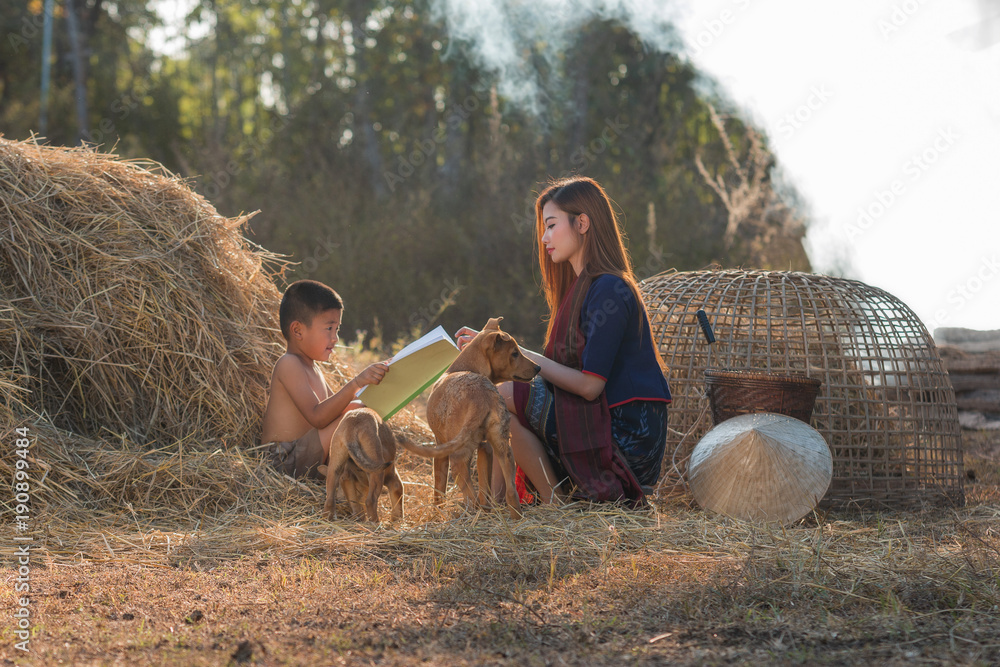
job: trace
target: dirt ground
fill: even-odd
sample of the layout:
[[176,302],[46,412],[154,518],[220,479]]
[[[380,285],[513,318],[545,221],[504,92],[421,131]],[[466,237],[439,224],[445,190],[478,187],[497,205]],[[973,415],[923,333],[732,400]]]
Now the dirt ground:
[[[450,538],[448,550],[434,546],[433,524],[425,540],[368,539],[291,558],[268,549],[236,558],[200,557],[194,547],[164,566],[95,557],[32,562],[32,635],[29,654],[16,649],[12,618],[15,569],[5,568],[0,663],[31,665],[595,665],[653,664],[996,665],[1000,656],[1000,432],[966,432],[967,506],[909,512],[815,516],[790,529],[767,532],[705,514],[682,500],[658,503],[641,524],[650,530],[642,538],[586,509],[528,508],[527,514],[546,512],[545,521],[563,522],[581,537],[545,549],[531,548],[531,536],[498,512],[471,517],[454,508],[438,527],[443,531],[459,526],[465,539]],[[393,528],[347,525],[330,529],[389,536]]]

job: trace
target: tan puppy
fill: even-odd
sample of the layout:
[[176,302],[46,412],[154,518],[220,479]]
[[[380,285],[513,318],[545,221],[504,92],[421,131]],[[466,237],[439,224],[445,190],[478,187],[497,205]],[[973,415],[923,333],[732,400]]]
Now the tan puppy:
[[376,412],[368,408],[360,408],[349,412],[343,417],[332,438],[327,465],[319,467],[319,471],[326,474],[326,486],[327,492],[324,510],[331,520],[336,518],[335,496],[337,487],[341,484],[355,517],[365,516],[370,521],[379,521],[377,502],[383,486],[387,487],[391,503],[391,514],[393,521],[403,517],[403,486],[395,467],[396,439],[390,428],[385,424]]
[[[446,372],[433,386],[427,405],[427,421],[439,445],[431,447],[423,447],[401,440],[407,450],[422,456],[434,458],[435,504],[441,504],[444,500],[450,461],[454,464],[455,479],[462,492],[467,509],[475,506],[470,467],[473,454],[478,452],[479,506],[486,505],[489,492],[491,459],[495,459],[501,466],[506,482],[506,500],[512,517],[520,517],[520,505],[514,483],[515,468],[510,448],[509,413],[495,385],[509,380],[530,381],[541,368],[525,357],[512,337],[499,329],[500,318],[492,318],[478,335],[466,346]],[[483,441],[489,442],[489,450],[482,445]]]

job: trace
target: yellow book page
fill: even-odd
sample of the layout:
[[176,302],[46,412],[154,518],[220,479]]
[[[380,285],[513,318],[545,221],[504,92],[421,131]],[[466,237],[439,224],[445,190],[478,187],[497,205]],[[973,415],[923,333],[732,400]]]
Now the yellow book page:
[[409,403],[441,376],[459,354],[458,348],[440,326],[435,330],[412,343],[395,355],[390,363],[389,370],[381,384],[366,386],[358,396],[365,405],[374,410],[386,421]]

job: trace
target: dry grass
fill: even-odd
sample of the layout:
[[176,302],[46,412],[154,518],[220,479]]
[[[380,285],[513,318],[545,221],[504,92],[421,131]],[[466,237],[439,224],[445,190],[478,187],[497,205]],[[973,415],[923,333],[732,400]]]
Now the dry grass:
[[255,438],[271,366],[281,350],[276,307],[280,296],[272,278],[285,266],[280,258],[248,242],[241,233],[249,216],[225,219],[206,201],[156,164],[123,161],[85,149],[68,150],[0,139],[0,368],[16,370],[35,410],[46,412],[54,425],[88,436],[124,436],[134,440],[192,440],[204,447],[247,444]]
[[[33,611],[38,625],[30,664],[224,664],[229,657],[249,654],[259,664],[412,664],[426,659],[435,664],[556,664],[777,662],[783,664],[993,664],[1000,658],[998,512],[995,486],[993,502],[951,512],[815,517],[783,532],[711,516],[675,503],[636,513],[608,507],[530,508],[521,522],[509,522],[501,512],[465,516],[453,505],[437,518],[419,499],[429,476],[406,475],[412,517],[397,527],[321,521],[319,489],[313,486],[267,516],[242,512],[197,526],[141,525],[124,512],[116,525],[85,527],[71,521],[53,521],[46,543],[51,545],[32,574],[39,590]],[[0,656],[15,657],[4,640]]]
[[[785,530],[709,516],[681,499],[658,501],[647,511],[633,512],[610,506],[527,509],[524,520],[512,523],[503,511],[465,515],[453,488],[442,511],[430,506],[430,471],[426,461],[402,458],[408,516],[397,525],[369,525],[320,519],[324,489],[314,482],[297,483],[274,473],[254,452],[151,451],[135,452],[133,467],[108,466],[98,478],[114,500],[102,506],[64,507],[38,524],[33,568],[35,637],[26,664],[236,664],[244,656],[253,664],[512,664],[712,664],[767,661],[785,664],[995,664],[1000,655],[1000,458],[971,458],[968,507],[914,512],[815,515]],[[983,453],[1000,449],[1000,443],[985,434],[972,434]],[[9,631],[0,643],[0,658],[15,658]],[[405,416],[414,431],[421,425],[411,414]]]
[[[273,277],[264,272],[265,252],[244,244],[208,263],[185,258],[176,239],[236,239],[233,225],[167,175],[147,175],[109,158],[1,143],[0,197],[39,207],[38,217],[0,227],[24,246],[28,227],[76,210],[78,225],[34,233],[33,241],[79,258],[133,252],[110,273],[100,264],[55,262],[22,272],[6,242],[0,255],[0,359],[0,476],[11,479],[15,428],[29,429],[31,450],[31,535],[31,654],[15,651],[12,624],[0,628],[0,660],[36,665],[402,664],[712,664],[766,661],[779,664],[990,664],[1000,661],[1000,443],[997,434],[971,434],[967,507],[895,513],[817,514],[783,530],[703,514],[682,494],[658,498],[648,510],[636,512],[610,506],[528,507],[523,521],[511,522],[503,511],[465,514],[453,488],[444,509],[432,507],[429,463],[403,454],[399,465],[406,489],[406,519],[393,526],[321,519],[324,489],[316,482],[296,482],[273,471],[253,444],[262,406],[261,380],[275,355],[273,327],[253,309],[274,307]],[[158,221],[163,238],[145,233],[164,207],[115,218],[134,231],[121,239],[98,217],[49,201],[70,187],[65,179],[78,167],[118,188],[128,175],[137,190],[176,193],[165,198],[190,225]],[[166,289],[149,309],[162,319],[130,343],[125,332],[143,324],[134,301],[123,300],[94,311],[112,283],[131,284],[149,301],[162,278],[190,293],[178,300]],[[205,274],[229,275],[237,287],[260,279],[256,300],[212,301],[228,293]],[[410,410],[391,421],[418,441],[430,439],[425,424]],[[0,531],[4,562],[14,563],[14,529],[7,520]],[[13,149],[39,152],[30,167],[9,168]],[[0,595],[5,610],[17,607],[12,568]],[[331,381],[340,382],[353,371],[348,358],[329,368]],[[111,210],[134,211],[137,204],[122,193]],[[213,373],[238,348],[243,362]],[[102,296],[71,304],[99,283]],[[188,308],[198,299],[207,304],[202,315]],[[23,292],[11,292],[16,281],[29,281]],[[10,515],[13,493],[0,499]],[[87,336],[76,329],[95,317]]]

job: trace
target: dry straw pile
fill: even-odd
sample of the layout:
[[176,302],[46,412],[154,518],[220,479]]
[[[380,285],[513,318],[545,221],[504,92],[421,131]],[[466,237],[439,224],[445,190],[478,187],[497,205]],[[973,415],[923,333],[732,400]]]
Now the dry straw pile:
[[[163,525],[192,522],[227,511],[273,507],[297,492],[296,483],[273,472],[264,464],[257,445],[270,370],[283,349],[276,319],[280,294],[273,280],[285,269],[284,260],[247,241],[242,234],[248,216],[226,219],[182,181],[155,164],[124,161],[86,149],[66,149],[0,139],[0,403],[0,437],[12,444],[16,427],[28,427],[34,442],[31,464],[33,518],[58,514],[63,520],[91,525],[118,521],[124,512],[136,521],[145,518]],[[10,480],[13,447],[3,447],[0,474]],[[343,382],[344,367],[330,369],[333,382]]]
[[272,281],[273,271],[282,267],[280,259],[248,243],[240,233],[249,216],[227,219],[179,180],[154,165],[129,162],[85,149],[71,150],[0,140],[0,197],[4,213],[0,225],[0,281],[4,286],[0,307],[0,366],[20,374],[31,405],[47,414],[54,425],[81,434],[147,440],[185,439],[202,445],[248,444],[257,430],[270,364],[280,351],[276,322],[277,289]]

